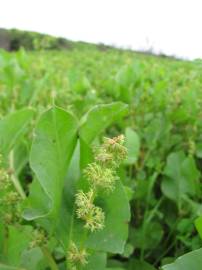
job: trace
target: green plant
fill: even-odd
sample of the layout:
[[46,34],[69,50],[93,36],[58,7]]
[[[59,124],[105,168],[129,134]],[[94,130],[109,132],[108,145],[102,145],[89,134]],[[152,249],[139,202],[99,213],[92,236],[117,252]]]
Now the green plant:
[[[202,86],[201,75],[201,61],[183,61],[146,55],[110,48],[106,52],[93,45],[82,43],[74,43],[71,51],[46,51],[42,50],[29,52],[23,49],[10,53],[0,50],[0,151],[2,156],[1,171],[2,182],[0,195],[1,203],[0,209],[2,218],[0,224],[0,268],[21,268],[29,270],[67,269],[66,259],[79,265],[85,270],[94,269],[115,269],[152,270],[162,268],[179,269],[179,261],[183,264],[191,263],[200,255],[202,228],[201,215],[201,176],[202,140],[201,109],[202,95],[200,90]],[[123,133],[128,156],[122,161],[125,156],[125,150],[119,158],[119,149],[115,156],[107,146],[111,140],[105,139],[101,142],[103,137],[113,138]],[[187,253],[186,258],[175,259]],[[84,207],[84,202],[89,205],[88,210]],[[10,210],[12,215],[6,216]]]
[[[33,171],[33,181],[26,196],[16,173],[18,169],[14,166],[12,170],[14,184],[11,189],[11,182],[5,170],[1,168],[1,183],[2,188],[1,199],[2,203],[1,214],[6,221],[2,224],[2,231],[1,240],[3,245],[2,258],[3,262],[16,266],[34,268],[26,265],[26,255],[34,259],[35,253],[40,251],[43,255],[36,259],[35,264],[42,264],[41,269],[47,265],[53,269],[58,269],[53,253],[59,250],[63,259],[67,258],[68,269],[79,269],[85,266],[95,269],[95,260],[100,259],[104,268],[106,261],[105,252],[121,252],[127,237],[127,224],[123,224],[121,220],[129,219],[129,210],[127,198],[121,183],[116,174],[116,170],[126,156],[126,148],[122,145],[125,137],[121,136],[111,139],[105,138],[103,144],[95,149],[95,161],[85,160],[86,167],[83,174],[82,164],[73,164],[79,152],[81,158],[91,153],[90,142],[111,120],[104,117],[110,113],[111,108],[116,107],[122,113],[126,107],[120,103],[115,103],[110,105],[104,105],[97,108],[97,112],[101,113],[98,118],[102,123],[99,131],[98,127],[94,130],[88,131],[89,122],[88,117],[97,117],[92,110],[79,126],[76,119],[72,114],[56,107],[44,113],[41,117],[36,128],[36,136],[32,144],[30,156],[30,164]],[[3,119],[0,124],[1,133],[0,137],[5,164],[7,164],[6,153],[10,153],[17,158],[21,153],[22,148],[14,149],[12,145],[21,144],[21,137],[27,133],[25,128],[28,124],[28,110],[24,110],[14,113]],[[118,219],[114,219],[113,202],[121,199],[117,206],[126,210]],[[97,175],[92,169],[96,166],[106,172],[103,176],[98,170]],[[12,143],[9,139],[16,129],[18,132]],[[17,242],[17,236],[21,236],[24,240]],[[13,247],[17,250],[17,254],[12,254]],[[12,122],[12,130],[6,129]],[[18,214],[18,207],[24,213]],[[74,173],[79,176],[74,179]],[[26,253],[23,258],[21,252]],[[23,219],[28,221],[25,225]],[[30,112],[30,118],[34,115]],[[80,153],[79,144],[82,149]],[[84,150],[84,146],[89,146]],[[106,112],[102,115],[102,111]]]

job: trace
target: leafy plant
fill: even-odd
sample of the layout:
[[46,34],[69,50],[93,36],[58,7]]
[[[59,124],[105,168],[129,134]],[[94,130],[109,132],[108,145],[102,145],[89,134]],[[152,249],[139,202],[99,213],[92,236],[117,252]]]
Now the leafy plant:
[[[124,189],[115,172],[122,160],[126,158],[126,148],[122,145],[125,137],[119,136],[113,139],[105,139],[104,144],[96,149],[95,161],[91,163],[85,160],[86,168],[83,172],[83,164],[79,164],[83,160],[77,160],[81,145],[80,136],[90,141],[97,136],[98,129],[94,134],[84,132],[88,127],[85,119],[80,126],[73,115],[56,107],[42,114],[38,122],[35,135],[30,152],[30,166],[34,173],[28,196],[24,193],[22,184],[13,170],[9,179],[9,169],[5,154],[4,159],[5,168],[1,168],[1,200],[2,204],[1,215],[4,221],[1,228],[2,256],[3,262],[16,266],[33,269],[33,265],[25,265],[27,257],[34,261],[36,252],[36,259],[33,263],[42,269],[47,265],[54,269],[58,269],[55,259],[51,254],[60,250],[59,254],[67,261],[69,269],[80,269],[81,266],[96,270],[95,261],[100,259],[104,268],[106,261],[106,256],[104,252],[123,252],[123,248],[127,238],[127,221],[129,221],[129,205]],[[15,153],[9,139],[14,129],[20,129],[14,140],[16,144],[25,130],[28,115],[26,111],[13,113],[1,121],[1,140],[3,153]],[[121,215],[116,218],[114,204],[124,210]],[[12,129],[8,130],[8,124],[17,116],[19,121],[12,123]],[[125,109],[120,102],[109,106],[118,106],[120,111]],[[87,150],[91,152],[90,144],[86,142]],[[97,114],[98,120],[102,121],[102,114]],[[29,222],[25,224],[20,215]],[[96,109],[102,111],[104,107],[102,106]],[[78,134],[81,129],[81,135]]]
[[202,229],[201,220],[202,213],[201,202],[201,173],[202,143],[201,104],[202,98],[201,61],[181,61],[173,59],[157,57],[116,49],[101,50],[94,45],[79,43],[72,45],[71,51],[44,51],[42,46],[51,47],[55,41],[48,38],[41,39],[31,35],[40,50],[31,52],[24,49],[11,53],[0,50],[0,151],[1,155],[0,180],[1,217],[0,228],[0,269],[13,269],[38,270],[80,268],[85,270],[130,269],[186,269],[187,263],[196,263],[200,254]]

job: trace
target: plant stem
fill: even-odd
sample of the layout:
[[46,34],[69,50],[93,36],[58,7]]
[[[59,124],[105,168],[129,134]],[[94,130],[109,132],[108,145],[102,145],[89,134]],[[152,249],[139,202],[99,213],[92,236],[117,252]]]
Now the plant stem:
[[160,262],[162,258],[164,258],[165,255],[174,247],[176,243],[176,238],[175,241],[172,242],[167,248],[156,260],[153,265],[155,266]]
[[58,267],[56,263],[51,254],[47,248],[48,247],[43,246],[42,248],[41,246],[41,249],[43,253],[47,260],[51,270],[58,270]]
[[148,219],[147,217],[145,221],[147,225],[148,223],[149,225],[149,223],[155,215],[155,214],[157,211],[157,210],[160,206],[164,198],[165,197],[161,197],[157,204],[156,205],[150,213],[150,216],[149,214]]

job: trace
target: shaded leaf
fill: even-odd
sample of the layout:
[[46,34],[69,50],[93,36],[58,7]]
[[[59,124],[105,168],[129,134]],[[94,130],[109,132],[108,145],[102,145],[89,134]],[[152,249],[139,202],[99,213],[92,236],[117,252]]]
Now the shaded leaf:
[[184,153],[182,152],[175,152],[177,153],[172,153],[168,156],[167,161],[166,168],[165,166],[164,175],[168,177],[163,179],[161,187],[164,194],[169,198],[179,203],[183,195],[197,195],[198,193],[198,185],[199,172],[196,167],[194,159],[191,157],[186,157]]
[[[51,214],[54,218],[54,223],[52,219],[52,225],[58,221],[55,218],[58,214],[60,207],[64,183],[65,178],[71,157],[76,143],[77,131],[77,122],[71,114],[59,108],[56,107],[44,113],[41,117],[36,128],[36,135],[32,146],[30,158],[30,165],[36,175],[39,182],[44,191],[51,201]],[[24,215],[26,219],[33,219],[39,216],[32,214],[30,215],[27,209]],[[44,194],[40,193],[43,198]],[[37,187],[38,191],[39,187]]]
[[106,264],[106,253],[100,252],[95,252],[91,253],[88,259],[88,264],[86,264],[86,266],[81,269],[84,270],[105,270]]
[[39,247],[35,247],[37,248],[34,248],[26,250],[22,253],[21,260],[21,265],[27,270],[42,270],[45,268],[40,267],[40,264],[43,259],[43,254],[40,248]]
[[202,264],[202,249],[199,249],[192,252],[186,254],[178,258],[174,263],[166,265],[162,267],[162,270],[199,270]]
[[156,270],[153,266],[148,263],[144,261],[140,261],[135,259],[132,259],[129,263],[128,268],[126,269],[131,270]]
[[7,263],[14,266],[20,266],[21,264],[22,253],[27,249],[31,240],[32,234],[32,227],[30,226],[25,226],[17,227],[11,226],[9,227],[8,236],[9,234],[8,240],[7,259]]

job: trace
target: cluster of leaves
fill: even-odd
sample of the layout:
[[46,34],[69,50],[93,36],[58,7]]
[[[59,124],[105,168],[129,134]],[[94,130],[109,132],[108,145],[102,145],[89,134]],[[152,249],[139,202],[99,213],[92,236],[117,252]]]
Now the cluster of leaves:
[[[63,269],[74,266],[65,264],[70,260],[82,262],[81,270],[118,270],[122,269],[147,270],[161,269],[170,270],[199,269],[202,252],[201,247],[202,225],[201,190],[202,126],[201,121],[202,83],[200,73],[201,61],[189,62],[164,59],[113,50],[103,51],[88,47],[67,52],[38,52],[28,53],[24,50],[11,54],[1,51],[0,56],[0,115],[0,149],[2,160],[0,172],[5,186],[0,194],[1,204],[0,209],[2,217],[12,209],[17,216],[7,222],[3,217],[0,226],[0,269],[24,269],[28,270]],[[125,144],[128,153],[125,162],[119,164],[125,155],[110,149],[111,145],[107,139],[101,147],[102,136],[111,138],[120,134],[125,134]],[[83,210],[89,210],[90,217],[98,217],[98,229],[88,230],[84,229],[88,216]],[[18,194],[14,206],[7,205],[5,198],[14,192]],[[98,195],[92,197],[92,190],[99,190]],[[81,204],[84,200],[89,205],[88,209]],[[8,179],[10,184],[6,186]]]

